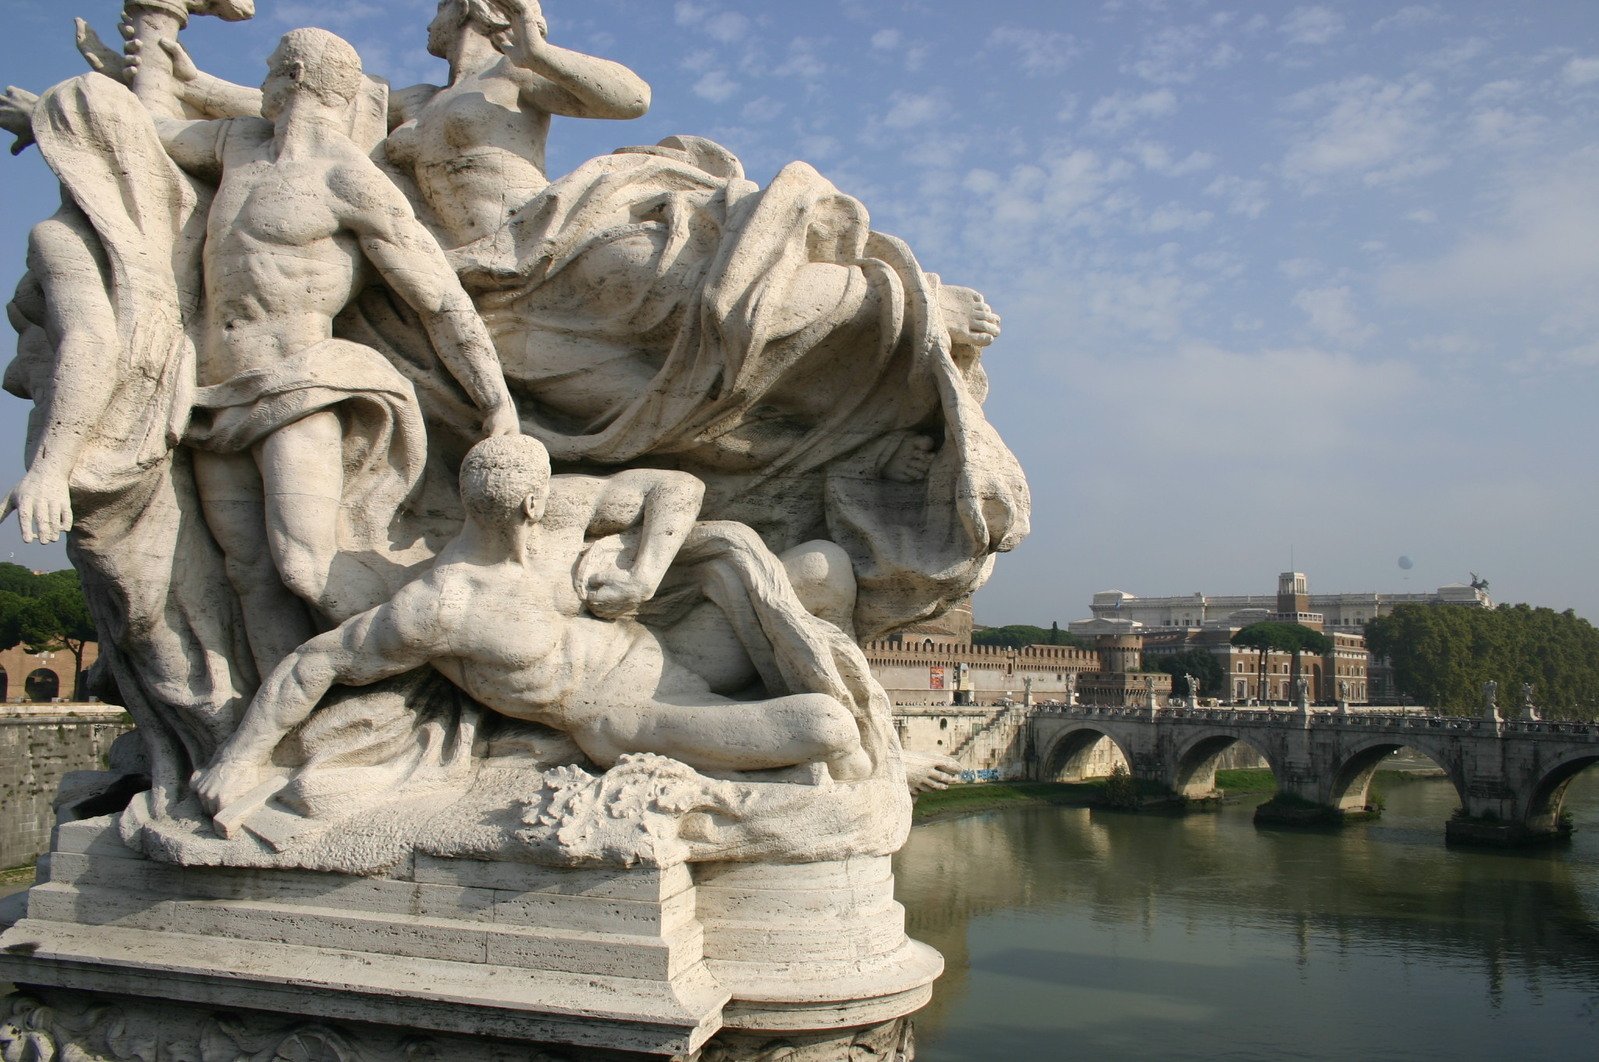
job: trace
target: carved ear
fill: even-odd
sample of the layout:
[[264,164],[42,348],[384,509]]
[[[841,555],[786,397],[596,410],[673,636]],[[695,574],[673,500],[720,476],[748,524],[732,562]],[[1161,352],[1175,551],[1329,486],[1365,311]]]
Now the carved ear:
[[539,516],[540,495],[531,493],[524,497],[523,508],[525,516],[530,520],[537,520]]
[[284,66],[284,71],[291,79],[297,83],[302,82],[305,71],[305,64],[300,60],[293,60]]

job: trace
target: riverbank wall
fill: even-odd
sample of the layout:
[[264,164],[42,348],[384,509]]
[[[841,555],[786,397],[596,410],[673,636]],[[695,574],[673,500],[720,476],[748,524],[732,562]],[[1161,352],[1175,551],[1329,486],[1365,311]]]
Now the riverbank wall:
[[112,742],[132,725],[122,708],[98,704],[10,705],[0,709],[0,869],[28,864],[48,849],[55,816],[53,801],[62,778],[69,772],[104,769]]

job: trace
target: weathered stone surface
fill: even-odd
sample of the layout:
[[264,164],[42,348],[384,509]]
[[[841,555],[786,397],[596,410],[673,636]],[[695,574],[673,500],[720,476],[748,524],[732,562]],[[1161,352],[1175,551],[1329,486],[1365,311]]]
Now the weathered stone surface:
[[48,849],[56,815],[54,806],[61,783],[76,772],[96,772],[105,766],[114,740],[128,730],[125,714],[118,709],[97,706],[41,707],[0,708],[0,869],[24,865]]
[[[691,1056],[723,1025],[749,1032],[751,1058],[908,1055],[903,1017],[924,1002],[942,961],[906,937],[887,862],[909,831],[911,791],[948,782],[950,763],[904,755],[858,641],[943,612],[975,590],[1028,529],[1026,480],[980,408],[988,387],[980,356],[1000,328],[982,295],[925,272],[903,242],[872,229],[864,206],[798,162],[759,188],[727,149],[692,135],[620,150],[553,177],[543,167],[551,115],[627,120],[647,110],[650,88],[625,66],[552,44],[537,0],[441,0],[427,46],[451,65],[449,84],[395,90],[365,72],[352,46],[322,29],[286,33],[258,91],[201,72],[177,39],[192,15],[251,18],[251,0],[128,0],[125,52],[80,33],[93,72],[44,91],[0,93],[0,125],[37,148],[62,183],[62,209],[35,229],[11,317],[21,336],[5,387],[34,402],[25,479],[5,498],[31,540],[66,535],[102,638],[104,667],[135,721],[143,751],[67,814],[112,817],[63,826],[25,917],[0,938],[0,975],[38,986],[182,1001],[197,1008],[181,1050],[207,1058],[216,1006],[340,1023],[408,1023],[427,1033]],[[345,1032],[252,1017],[249,1050],[364,1058]],[[49,1011],[15,1005],[86,1051],[111,1051],[88,997],[50,996]],[[120,1028],[135,1029],[147,1012],[124,1000]]]

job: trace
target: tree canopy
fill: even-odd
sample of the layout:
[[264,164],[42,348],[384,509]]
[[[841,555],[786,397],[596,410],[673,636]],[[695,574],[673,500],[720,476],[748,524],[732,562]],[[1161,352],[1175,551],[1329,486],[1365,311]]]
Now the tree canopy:
[[22,644],[28,652],[49,652],[65,650],[72,654],[75,662],[73,692],[75,698],[81,697],[82,661],[85,644],[98,638],[75,570],[69,569],[40,575],[16,564],[0,562],[0,650]]
[[1057,622],[1047,629],[1033,625],[1021,624],[984,628],[973,632],[972,641],[975,645],[998,646],[1020,649],[1033,645],[1050,645],[1082,647],[1082,643],[1070,633],[1061,631]]
[[1227,675],[1223,665],[1212,653],[1200,648],[1189,648],[1178,653],[1155,657],[1150,661],[1154,668],[1173,676],[1173,693],[1185,697],[1189,691],[1184,676],[1192,675],[1200,687],[1196,695],[1224,695]]
[[1570,610],[1562,612],[1520,604],[1488,609],[1454,606],[1403,605],[1365,625],[1367,643],[1374,656],[1390,660],[1397,689],[1419,703],[1449,711],[1475,712],[1481,708],[1483,683],[1491,680],[1499,683],[1501,706],[1511,711],[1520,704],[1522,683],[1534,685],[1535,703],[1549,715],[1562,718],[1599,719],[1599,629]]
[[1278,621],[1262,621],[1243,628],[1231,637],[1231,644],[1260,651],[1279,651],[1292,654],[1308,652],[1321,655],[1333,650],[1333,641],[1329,636],[1298,623]]

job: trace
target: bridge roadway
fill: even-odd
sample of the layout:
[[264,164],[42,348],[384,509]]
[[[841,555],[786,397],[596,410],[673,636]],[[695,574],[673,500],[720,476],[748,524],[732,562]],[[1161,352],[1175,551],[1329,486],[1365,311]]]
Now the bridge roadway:
[[1457,790],[1466,818],[1450,820],[1446,836],[1453,841],[1513,844],[1557,837],[1566,787],[1581,770],[1599,761],[1599,724],[1319,710],[1211,708],[1138,708],[1042,705],[1034,707],[1026,749],[1030,777],[1047,781],[1080,781],[1091,750],[1103,736],[1116,744],[1136,777],[1189,800],[1214,795],[1216,764],[1223,751],[1240,742],[1259,752],[1274,773],[1279,791],[1339,815],[1366,809],[1371,778],[1384,758],[1400,748],[1410,748],[1438,764]]

